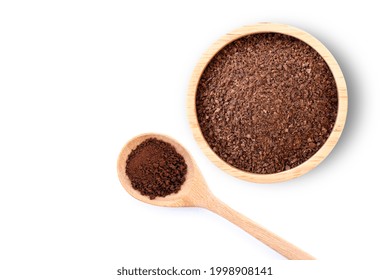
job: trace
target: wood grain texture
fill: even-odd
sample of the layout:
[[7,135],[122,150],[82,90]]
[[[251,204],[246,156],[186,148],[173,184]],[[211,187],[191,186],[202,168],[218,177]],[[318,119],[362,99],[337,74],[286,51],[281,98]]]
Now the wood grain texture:
[[[158,134],[149,133],[138,136],[129,141],[123,148],[118,158],[117,165],[117,170],[119,179],[122,185],[128,193],[140,201],[154,205],[170,207],[201,207],[209,210],[225,218],[238,226],[268,246],[287,258],[293,260],[310,260],[315,258],[273,233],[232,209],[213,195],[209,189],[199,169],[190,154],[180,144],[170,137]],[[185,159],[187,166],[187,171],[186,180],[178,193],[172,194],[165,197],[157,197],[152,200],[147,196],[143,196],[140,192],[132,188],[130,179],[126,176],[126,161],[129,153],[145,140],[153,137],[171,144]]]
[[[187,114],[192,132],[196,141],[202,150],[211,161],[221,169],[230,174],[238,178],[252,182],[263,183],[270,183],[288,180],[303,175],[314,168],[327,157],[338,141],[340,137],[346,121],[348,102],[347,89],[344,77],[340,68],[336,60],[324,45],[318,40],[311,35],[304,31],[288,25],[269,23],[258,23],[258,24],[242,27],[223,36],[210,47],[203,55],[200,59],[193,72],[189,85],[187,96]],[[196,95],[198,84],[204,70],[213,57],[223,48],[228,44],[244,36],[259,33],[267,33],[269,32],[280,33],[294,37],[308,44],[320,54],[328,65],[335,79],[338,95],[338,108],[337,117],[333,129],[324,145],[308,160],[296,167],[279,173],[271,174],[256,174],[243,171],[227,163],[223,160],[212,150],[203,136],[198,122],[196,110]]]

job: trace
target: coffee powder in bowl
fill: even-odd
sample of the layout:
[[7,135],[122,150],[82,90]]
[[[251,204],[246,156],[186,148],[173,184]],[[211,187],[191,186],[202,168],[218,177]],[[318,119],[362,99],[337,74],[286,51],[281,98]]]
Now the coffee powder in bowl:
[[246,180],[257,182],[273,182],[286,180],[302,175],[316,166],[327,156],[338,140],[345,123],[347,108],[346,86],[341,70],[330,52],[317,40],[306,32],[286,25],[263,23],[241,28],[221,38],[206,52],[196,67],[190,84],[188,96],[188,115],[195,138],[205,153],[216,165],[233,175]]

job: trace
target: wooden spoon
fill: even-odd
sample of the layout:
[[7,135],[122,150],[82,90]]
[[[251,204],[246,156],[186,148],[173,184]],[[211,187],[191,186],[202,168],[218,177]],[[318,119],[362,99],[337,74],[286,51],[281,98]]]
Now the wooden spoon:
[[[134,138],[127,143],[122,150],[119,156],[117,164],[117,169],[120,182],[127,192],[137,199],[146,203],[160,206],[175,207],[202,207],[214,212],[232,222],[288,259],[295,260],[311,260],[315,258],[271,232],[234,210],[214,196],[208,188],[206,183],[195,162],[187,151],[177,142],[173,139],[167,136],[156,134],[144,134]],[[181,154],[184,158],[188,167],[187,171],[186,180],[178,193],[172,194],[165,197],[157,197],[152,200],[147,196],[140,195],[140,192],[132,188],[130,180],[126,174],[126,161],[132,150],[145,140],[153,137],[168,143],[174,146],[177,152]]]

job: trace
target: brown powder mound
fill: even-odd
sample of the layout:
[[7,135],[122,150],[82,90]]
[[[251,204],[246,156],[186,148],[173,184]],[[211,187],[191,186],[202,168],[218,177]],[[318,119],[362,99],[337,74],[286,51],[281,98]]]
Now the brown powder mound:
[[234,41],[222,49],[209,63],[202,75],[197,89],[196,104],[198,121],[203,135],[210,146],[219,157],[231,165],[244,171],[261,174],[277,173],[300,165],[316,153],[329,137],[336,119],[338,103],[337,90],[334,78],[327,64],[315,50],[305,43],[293,37],[275,33],[262,33],[247,36]]
[[157,197],[157,196],[164,197],[170,194],[178,192],[185,181],[185,176],[187,172],[187,165],[182,155],[179,154],[172,145],[163,141],[153,138],[149,138],[140,144],[130,153],[126,162],[126,173],[130,180],[133,188],[139,191],[142,195],[149,196],[151,200]]

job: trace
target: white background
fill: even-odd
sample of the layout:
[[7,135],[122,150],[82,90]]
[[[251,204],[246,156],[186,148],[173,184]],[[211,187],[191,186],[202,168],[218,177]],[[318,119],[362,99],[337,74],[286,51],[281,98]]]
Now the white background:
[[[204,269],[220,265],[273,266],[275,276],[269,279],[306,279],[364,275],[372,277],[387,274],[385,253],[389,251],[389,184],[387,178],[389,163],[389,51],[388,36],[389,18],[383,1],[371,1],[365,5],[344,1],[239,1],[0,1],[0,279],[117,279],[116,269],[122,267],[198,267]],[[185,105],[186,92],[191,73],[203,51],[223,34],[241,26],[264,21],[284,23],[304,29],[322,41],[336,57],[347,80],[349,99],[348,120],[341,140],[328,158],[312,172],[291,181],[269,185],[262,185],[241,181],[222,172],[203,155],[193,138],[186,118]],[[155,132],[167,134],[179,140],[192,154],[215,195],[237,210],[317,257],[319,262],[274,262],[283,258],[235,226],[206,210],[160,208],[142,203],[129,196],[121,186],[116,176],[116,160],[122,146],[131,138],[143,132]]]

